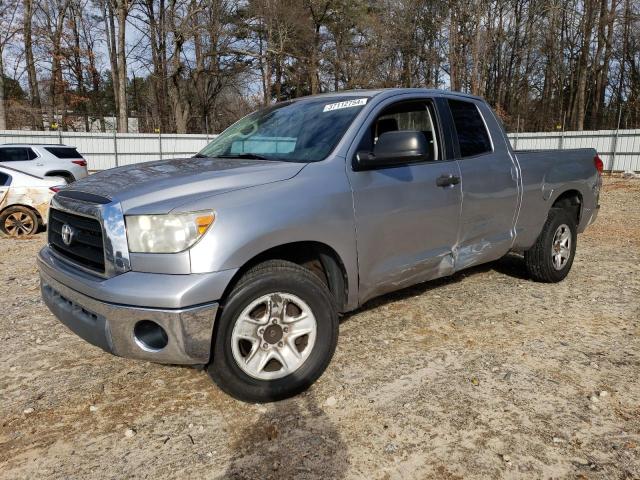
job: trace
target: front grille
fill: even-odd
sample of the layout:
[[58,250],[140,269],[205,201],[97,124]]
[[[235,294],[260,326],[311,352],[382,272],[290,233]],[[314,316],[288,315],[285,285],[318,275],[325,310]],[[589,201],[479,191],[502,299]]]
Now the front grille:
[[[100,223],[95,219],[72,214],[51,208],[49,216],[48,235],[49,244],[56,253],[78,264],[95,271],[103,273],[105,269],[102,229]],[[74,231],[73,239],[70,245],[66,245],[62,238],[62,229],[65,224],[69,225]]]

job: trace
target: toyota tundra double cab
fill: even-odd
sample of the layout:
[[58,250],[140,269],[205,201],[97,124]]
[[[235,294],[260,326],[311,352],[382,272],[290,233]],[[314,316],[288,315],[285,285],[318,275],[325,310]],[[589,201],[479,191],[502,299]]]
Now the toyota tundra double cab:
[[593,149],[515,152],[494,113],[482,98],[451,92],[422,89],[386,89],[331,93],[278,103],[244,117],[226,130],[194,157],[123,166],[98,173],[69,185],[54,196],[50,210],[48,242],[38,256],[42,295],[47,306],[68,328],[89,342],[118,356],[174,364],[206,365],[211,378],[226,392],[244,401],[263,402],[287,398],[309,387],[326,369],[336,348],[340,316],[377,296],[500,258],[511,251],[524,254],[523,265],[533,281],[558,282],[566,277],[574,260],[578,235],[597,218],[602,163]]

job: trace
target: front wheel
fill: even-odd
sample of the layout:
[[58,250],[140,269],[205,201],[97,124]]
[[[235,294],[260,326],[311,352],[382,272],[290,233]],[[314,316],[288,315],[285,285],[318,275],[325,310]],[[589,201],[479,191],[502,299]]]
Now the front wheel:
[[527,269],[532,278],[537,281],[549,283],[559,282],[565,278],[571,269],[575,254],[577,239],[577,229],[575,219],[565,210],[552,207],[542,231],[535,244],[524,255]]
[[293,396],[309,387],[324,371],[330,362],[336,346],[338,334],[338,316],[334,300],[324,283],[310,271],[294,263],[283,261],[268,261],[253,268],[242,277],[225,302],[217,324],[213,342],[212,360],[208,367],[209,375],[224,391],[241,400],[255,402],[275,401]]

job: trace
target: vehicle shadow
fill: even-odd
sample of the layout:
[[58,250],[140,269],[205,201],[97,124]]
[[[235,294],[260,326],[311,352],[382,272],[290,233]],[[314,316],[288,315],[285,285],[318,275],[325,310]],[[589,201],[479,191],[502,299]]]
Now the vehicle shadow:
[[229,480],[268,479],[337,479],[344,478],[349,465],[347,446],[332,421],[317,403],[312,390],[293,399],[266,405],[266,412],[262,413],[256,421],[239,433],[237,439],[232,443],[233,458],[225,473],[219,479]]
[[371,299],[357,309],[347,313],[341,318],[341,323],[347,320],[353,315],[395,302],[401,300],[424,294],[430,291],[446,285],[457,283],[468,277],[488,272],[492,270],[499,273],[521,280],[530,280],[530,277],[526,271],[523,256],[515,253],[510,253],[498,260],[466,269],[449,276],[425,282],[415,285]]

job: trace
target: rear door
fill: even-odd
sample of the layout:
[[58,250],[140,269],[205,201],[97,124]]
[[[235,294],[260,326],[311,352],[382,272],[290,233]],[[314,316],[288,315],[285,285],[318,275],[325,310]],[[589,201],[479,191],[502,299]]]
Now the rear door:
[[[461,196],[459,184],[443,185],[441,178],[459,178],[458,165],[447,145],[448,132],[444,130],[436,107],[437,99],[422,97],[402,100],[387,100],[373,111],[361,129],[356,142],[357,147],[347,162],[347,171],[352,188],[356,222],[358,261],[360,278],[359,293],[361,302],[378,295],[426,280],[446,275],[453,271],[452,248],[457,238]],[[393,130],[410,130],[423,132],[431,147],[430,155],[419,162],[363,171],[354,171],[352,161],[356,151],[371,151],[380,134]]]
[[37,159],[37,155],[31,148],[25,147],[0,146],[0,164],[21,171],[31,174],[38,175],[39,170],[36,159]]
[[505,142],[505,136],[487,104],[481,101],[469,98],[448,98],[447,102],[454,127],[454,135],[461,174],[462,196],[462,204],[459,236],[454,254],[456,260],[455,269],[459,270],[474,265],[498,259],[508,252],[515,236],[515,223],[518,205],[518,189],[519,173]]

